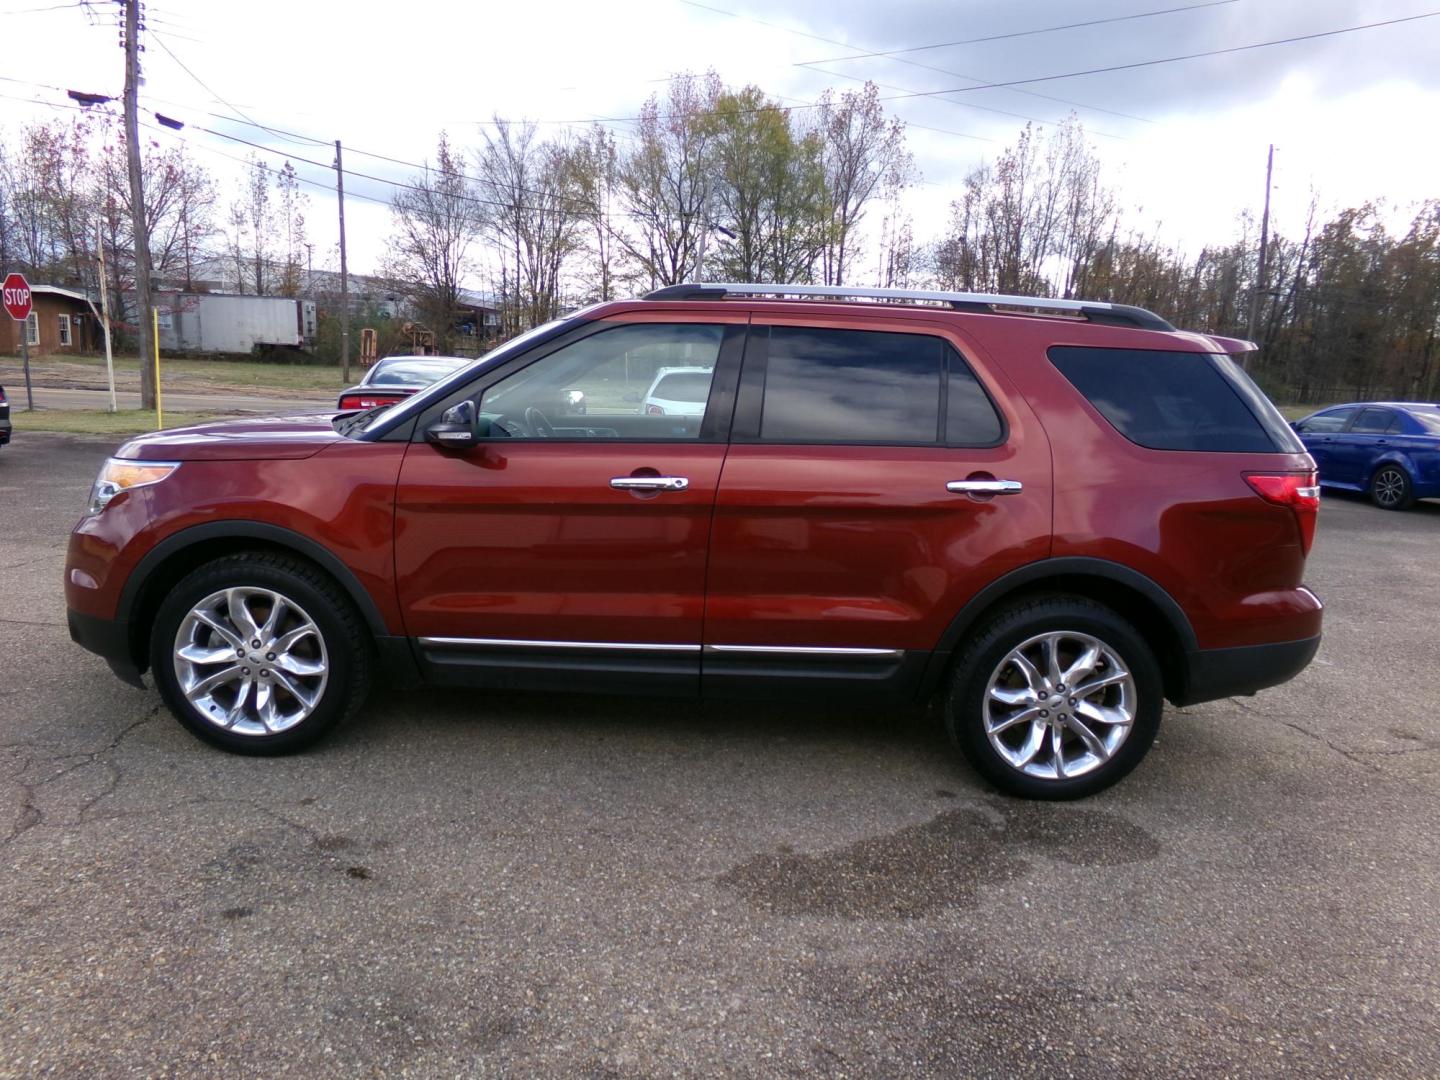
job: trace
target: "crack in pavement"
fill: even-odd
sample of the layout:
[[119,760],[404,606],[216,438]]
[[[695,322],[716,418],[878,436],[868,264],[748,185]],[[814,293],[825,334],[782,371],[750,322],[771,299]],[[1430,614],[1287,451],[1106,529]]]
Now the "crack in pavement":
[[[18,779],[33,763],[33,759],[27,759],[26,766],[13,776],[22,793],[21,808],[9,835],[0,840],[0,847],[7,847],[29,830],[45,823],[44,814],[35,803],[35,792],[84,767],[98,763],[104,766],[109,774],[109,783],[99,794],[85,801],[77,810],[76,826],[86,824],[86,816],[95,805],[118,789],[123,777],[122,770],[104,758],[116,749],[136,729],[156,719],[163,706],[158,703],[140,718],[126,725],[106,743],[94,751],[84,751],[55,755],[50,758],[52,762],[74,760],[73,764],[67,765],[42,781],[28,782]],[[35,749],[34,744],[15,744]]]

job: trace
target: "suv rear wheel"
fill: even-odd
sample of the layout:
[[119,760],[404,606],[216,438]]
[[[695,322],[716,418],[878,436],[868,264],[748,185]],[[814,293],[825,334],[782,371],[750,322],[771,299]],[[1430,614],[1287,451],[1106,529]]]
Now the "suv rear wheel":
[[216,560],[193,571],[172,590],[158,609],[151,640],[151,667],[165,704],[194,735],[225,749],[245,754],[281,754],[310,744],[338,721],[357,711],[368,692],[370,643],[363,622],[351,603],[327,576],[303,560],[265,553],[246,553]]
[[946,701],[945,724],[952,741],[987,779],[1011,794],[1040,799],[1074,799],[1100,791],[1121,779],[1143,759],[1156,737],[1163,705],[1162,678],[1154,654],[1131,624],[1106,607],[1081,597],[1055,596],[1032,600],[1001,611],[981,628],[955,663]]

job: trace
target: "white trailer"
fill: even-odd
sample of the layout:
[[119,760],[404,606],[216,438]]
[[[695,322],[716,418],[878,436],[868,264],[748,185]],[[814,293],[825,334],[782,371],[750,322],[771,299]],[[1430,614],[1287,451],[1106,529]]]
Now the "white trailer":
[[158,293],[156,303],[159,313],[159,335],[161,348],[168,351],[199,353],[250,354],[257,346],[302,348],[314,334],[314,303],[290,298],[206,293]]

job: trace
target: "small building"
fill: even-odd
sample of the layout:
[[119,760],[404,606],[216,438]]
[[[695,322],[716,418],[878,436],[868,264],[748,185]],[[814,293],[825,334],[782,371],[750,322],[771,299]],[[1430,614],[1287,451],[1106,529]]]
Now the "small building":
[[86,294],[77,290],[51,285],[31,285],[32,313],[23,325],[0,313],[0,352],[17,355],[21,352],[23,327],[32,355],[58,355],[94,352],[103,348],[103,331],[97,316],[97,309]]

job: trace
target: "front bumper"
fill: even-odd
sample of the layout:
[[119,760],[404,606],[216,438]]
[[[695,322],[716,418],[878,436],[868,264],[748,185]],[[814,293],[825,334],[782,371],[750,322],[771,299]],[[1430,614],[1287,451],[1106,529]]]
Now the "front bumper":
[[71,610],[67,610],[67,621],[71,639],[88,650],[102,657],[118,677],[133,686],[145,688],[139,666],[133,656],[130,629],[127,624],[114,620],[100,618]]
[[1172,700],[1178,706],[1191,705],[1226,697],[1251,695],[1260,690],[1287,682],[1307,667],[1317,652],[1321,638],[1317,635],[1303,640],[1221,649],[1195,650],[1187,654],[1185,687],[1181,696]]

